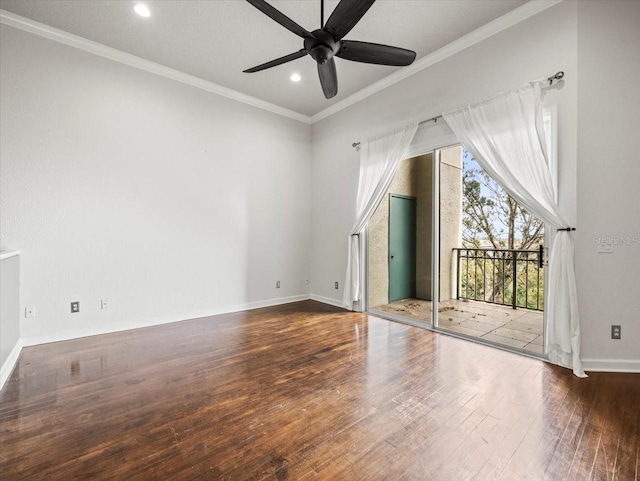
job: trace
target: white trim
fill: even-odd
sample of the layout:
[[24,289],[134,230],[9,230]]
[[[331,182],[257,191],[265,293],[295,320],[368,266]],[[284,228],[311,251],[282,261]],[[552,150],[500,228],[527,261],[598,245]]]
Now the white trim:
[[199,78],[112,48],[0,9],[0,23],[8,25],[97,55],[137,68],[228,98],[308,124],[313,124],[348,107],[437,63],[561,2],[563,0],[532,0],[520,7],[498,18],[420,59],[412,64],[374,83],[312,116],[308,116],[276,105]]
[[311,125],[346,108],[439,62],[496,34],[503,31],[561,2],[563,0],[532,0],[520,7],[498,18],[422,58],[410,65],[370,85],[350,96],[315,114],[310,119]]
[[220,314],[250,310],[267,307],[309,300],[310,298],[309,294],[301,294],[299,295],[270,299],[242,304],[234,306],[230,309],[219,313]]
[[[112,329],[100,329],[90,328],[82,330],[76,329],[72,331],[65,331],[25,337],[22,340],[25,346],[31,346],[80,338],[124,331],[178,322],[194,319],[182,319],[169,319],[153,322],[142,322],[124,327]],[[310,298],[308,294],[299,295],[272,299],[228,306],[215,310],[207,314],[199,315],[197,318],[207,317],[274,306],[307,300]]]
[[159,64],[64,31],[0,9],[0,23],[97,55],[136,68],[167,78],[243,103],[286,117],[308,124],[312,123],[310,117],[214,83]]
[[583,367],[585,371],[596,372],[617,372],[636,373],[640,373],[640,360],[592,359],[582,359]]
[[19,358],[19,356],[23,347],[23,340],[19,338],[14,347],[0,369],[0,391],[10,376]]
[[20,255],[20,251],[4,251],[0,253],[0,260],[4,260],[8,258]]
[[342,301],[343,300],[338,300],[314,294],[311,294],[309,299],[319,302],[337,307],[344,309],[345,309],[345,307]]

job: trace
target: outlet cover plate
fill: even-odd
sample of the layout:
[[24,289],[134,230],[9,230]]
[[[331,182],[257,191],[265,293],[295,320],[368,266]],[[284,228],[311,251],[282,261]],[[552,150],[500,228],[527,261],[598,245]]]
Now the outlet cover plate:
[[621,326],[619,325],[612,325],[611,328],[611,339],[618,340],[622,339],[621,338]]

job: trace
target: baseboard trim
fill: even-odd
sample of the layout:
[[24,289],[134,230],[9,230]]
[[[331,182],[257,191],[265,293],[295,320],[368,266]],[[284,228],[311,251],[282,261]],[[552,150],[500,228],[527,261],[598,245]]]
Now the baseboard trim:
[[612,372],[635,373],[640,373],[640,360],[628,360],[606,359],[582,359],[583,367],[585,371],[598,372]]
[[[23,347],[32,346],[104,334],[136,329],[175,322],[180,322],[186,319],[169,319],[169,320],[151,323],[144,323],[120,329],[87,331],[79,333],[57,333],[34,336],[19,339],[6,360],[0,369],[0,391],[9,378],[18,360]],[[303,301],[310,299],[319,302],[337,307],[344,308],[342,301],[327,297],[314,294],[303,294],[299,295],[258,301],[230,306],[218,310],[202,317],[206,317],[291,303]],[[582,359],[584,371],[597,372],[609,372],[640,373],[640,360],[592,359]]]
[[10,353],[8,357],[0,369],[0,391],[4,386],[5,382],[7,381],[11,374],[19,358],[19,356],[24,345],[22,339],[18,339],[16,344]]
[[119,328],[111,329],[89,329],[82,331],[74,330],[73,332],[69,331],[52,333],[25,337],[22,341],[25,347],[64,341],[105,334],[150,327],[193,319],[250,310],[308,300],[311,297],[307,294],[270,299],[222,307],[195,317],[175,319],[169,319],[150,322],[143,322]]
[[345,309],[345,307],[342,301],[314,294],[311,294],[309,298],[312,300],[337,307]]
[[309,300],[310,298],[309,294],[303,294],[301,295],[291,296],[287,297],[271,299],[262,301],[258,301],[234,306],[229,310],[225,311],[224,313],[236,312],[261,308],[268,307],[302,301]]

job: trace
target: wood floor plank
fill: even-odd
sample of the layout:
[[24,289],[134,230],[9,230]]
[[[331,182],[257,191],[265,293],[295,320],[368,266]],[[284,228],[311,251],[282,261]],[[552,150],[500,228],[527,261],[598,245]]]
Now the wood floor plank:
[[614,464],[614,475],[611,480],[618,481],[637,481],[639,476],[638,469],[639,464],[640,436],[640,411],[637,400],[640,398],[640,391],[637,386],[633,383],[624,382],[625,390],[624,396],[635,396],[635,410],[631,410],[630,407],[625,405],[619,406],[621,413],[619,418],[618,433],[619,438]]
[[532,359],[455,338],[310,301],[301,302],[26,348],[0,395],[0,475],[3,480],[242,480],[246,481],[321,480],[375,481],[474,480],[540,481],[565,479],[637,481],[640,444],[640,375],[593,373],[588,379],[576,379],[570,371]]

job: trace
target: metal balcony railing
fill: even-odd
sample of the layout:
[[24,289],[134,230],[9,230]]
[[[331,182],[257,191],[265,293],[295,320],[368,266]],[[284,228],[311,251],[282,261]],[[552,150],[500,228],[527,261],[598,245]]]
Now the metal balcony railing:
[[475,248],[453,248],[457,262],[457,298],[510,306],[514,308],[523,308],[537,310],[544,310],[544,258],[543,245],[537,250],[487,249]]

